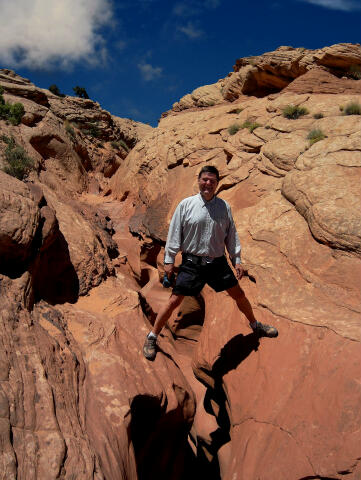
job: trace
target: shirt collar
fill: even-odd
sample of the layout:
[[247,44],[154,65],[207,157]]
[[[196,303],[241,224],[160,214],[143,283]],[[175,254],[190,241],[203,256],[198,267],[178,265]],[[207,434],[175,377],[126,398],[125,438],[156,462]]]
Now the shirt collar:
[[198,197],[203,206],[211,205],[215,204],[216,200],[216,195],[214,195],[212,199],[208,201],[206,201],[203,197],[199,191],[198,196]]

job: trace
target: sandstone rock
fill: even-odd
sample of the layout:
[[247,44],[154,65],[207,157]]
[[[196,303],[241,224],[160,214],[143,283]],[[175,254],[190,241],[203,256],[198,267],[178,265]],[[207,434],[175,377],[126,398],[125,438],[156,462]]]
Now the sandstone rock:
[[0,82],[6,93],[10,94],[17,97],[23,97],[33,101],[38,104],[47,107],[49,106],[48,99],[46,95],[43,90],[37,87],[28,80],[21,77],[17,75],[13,71],[6,69],[0,69]]
[[[75,289],[72,298],[73,302],[77,295],[84,295],[90,288],[99,284],[103,278],[112,273],[113,268],[106,249],[106,242],[89,222],[77,211],[68,204],[59,201],[49,189],[44,189],[44,194],[48,204],[54,211],[59,225],[59,229],[61,233],[59,240],[62,245],[61,250],[64,256],[63,263],[67,258],[68,270],[68,274],[72,279],[72,288]],[[56,258],[52,261],[56,263]]]
[[340,79],[333,75],[321,69],[317,69],[315,68],[297,78],[285,87],[284,92],[303,93],[326,94],[361,94],[361,81],[349,79]]
[[[360,359],[360,166],[360,117],[343,115],[341,107],[359,99],[358,81],[341,78],[352,64],[359,65],[359,46],[343,44],[315,51],[282,47],[275,52],[240,60],[227,78],[201,88],[181,100],[184,110],[165,115],[156,129],[110,115],[92,100],[59,98],[42,89],[50,105],[37,104],[32,84],[8,71],[0,71],[0,81],[12,86],[6,97],[24,103],[26,115],[22,124],[15,128],[0,120],[1,132],[16,139],[36,161],[40,171],[32,171],[26,185],[3,174],[9,194],[4,204],[6,213],[18,204],[25,214],[17,219],[19,239],[6,223],[0,225],[21,268],[10,278],[8,270],[0,270],[1,329],[0,370],[0,469],[9,478],[163,478],[282,479],[359,477],[360,471],[360,387],[355,380]],[[246,273],[241,283],[258,319],[279,328],[278,339],[256,339],[232,300],[224,293],[215,294],[207,286],[197,299],[188,298],[168,322],[159,339],[159,351],[155,362],[146,362],[141,353],[144,337],[171,291],[162,287],[164,245],[171,216],[180,199],[198,192],[196,175],[204,164],[216,165],[220,171],[219,195],[230,203],[242,245],[242,259]],[[283,107],[292,104],[307,107],[308,114],[296,120],[284,118]],[[321,129],[325,138],[311,145],[307,135],[314,129]],[[231,136],[233,123],[240,128]]]
[[38,208],[34,201],[31,193],[28,187],[20,181],[0,171],[0,243],[1,273],[6,273],[12,276],[19,270],[25,271],[26,267],[26,263],[30,257],[36,232],[39,226],[40,217]]
[[[129,476],[133,478],[153,478],[157,476],[164,478],[182,478],[187,467],[184,456],[187,432],[194,414],[194,399],[191,390],[182,374],[175,364],[167,358],[172,352],[172,347],[166,339],[161,342],[166,354],[159,353],[154,363],[150,363],[139,355],[148,329],[138,305],[138,296],[126,277],[120,274],[117,279],[110,279],[73,306],[64,306],[63,310],[68,320],[68,326],[83,351],[87,372],[85,383],[87,401],[85,407],[86,428],[90,435],[92,447],[98,452],[105,478],[114,479]],[[159,462],[159,448],[164,454],[165,458],[169,455],[174,459],[170,462]],[[99,410],[104,413],[99,417]]]
[[342,43],[321,49],[313,50],[283,46],[272,52],[268,52],[258,56],[246,57],[237,60],[231,73],[225,78],[212,85],[198,88],[173,105],[173,111],[177,112],[185,109],[204,106],[204,102],[199,102],[199,96],[207,98],[208,106],[210,101],[215,104],[222,103],[223,99],[231,102],[245,95],[252,95],[258,97],[263,97],[285,89],[299,93],[311,92],[316,93],[360,93],[360,81],[336,78],[344,75],[349,76],[352,67],[361,66],[361,48],[359,44]]
[[279,138],[269,142],[265,146],[262,151],[263,156],[268,160],[276,167],[277,171],[289,171],[293,169],[297,159],[306,149],[309,143],[305,137],[297,134],[286,134]]
[[[223,467],[222,478],[291,478],[295,479],[313,476],[337,477],[339,471],[347,471],[352,475],[357,463],[358,448],[356,444],[355,427],[360,421],[351,405],[358,401],[360,390],[354,381],[345,381],[344,372],[348,369],[354,370],[360,360],[360,351],[356,343],[341,337],[328,329],[313,328],[296,322],[278,321],[272,313],[261,309],[257,312],[261,319],[277,326],[282,334],[276,339],[262,339],[258,342],[239,316],[230,300],[207,290],[205,299],[206,309],[205,323],[199,341],[194,363],[195,372],[207,386],[214,414],[221,428],[229,429],[229,435],[232,440],[228,463]],[[253,298],[251,282],[242,281],[248,297]],[[326,351],[330,351],[338,366],[330,369],[330,358]],[[324,403],[325,395],[328,400]]]
[[0,425],[1,447],[1,475],[8,479],[23,478],[36,479],[45,478],[54,479],[62,475],[72,475],[78,479],[94,478],[103,479],[96,456],[89,444],[89,440],[83,429],[82,416],[82,387],[85,372],[84,365],[78,350],[55,311],[44,316],[40,322],[31,318],[30,314],[19,309],[14,302],[14,294],[18,288],[13,282],[2,282],[1,297],[1,343],[3,347],[0,353],[1,375],[1,404],[2,412]]
[[307,221],[313,235],[320,241],[335,248],[339,248],[360,254],[361,244],[361,221],[359,213],[361,202],[361,169],[343,167],[342,165],[326,165],[316,166],[311,170],[304,172],[292,172],[286,176],[283,185],[282,192],[288,200],[292,202]]
[[185,96],[178,102],[173,105],[174,111],[179,111],[196,106],[199,107],[206,107],[215,105],[224,102],[223,98],[220,85],[217,83],[214,84],[200,87],[194,90],[192,93]]

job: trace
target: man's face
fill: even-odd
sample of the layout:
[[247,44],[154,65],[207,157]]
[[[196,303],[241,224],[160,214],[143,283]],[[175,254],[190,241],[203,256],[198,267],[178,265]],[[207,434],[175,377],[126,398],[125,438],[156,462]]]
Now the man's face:
[[198,180],[199,188],[201,193],[204,198],[204,199],[208,201],[212,199],[215,193],[218,183],[216,174],[208,172],[203,172]]

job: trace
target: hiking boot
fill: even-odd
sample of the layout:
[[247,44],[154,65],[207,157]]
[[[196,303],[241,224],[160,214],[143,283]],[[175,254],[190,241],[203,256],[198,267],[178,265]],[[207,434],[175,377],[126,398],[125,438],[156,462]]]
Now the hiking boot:
[[278,331],[275,327],[265,324],[260,323],[262,322],[257,322],[257,324],[255,328],[252,327],[254,332],[255,333],[260,337],[277,337],[278,335]]
[[149,337],[149,335],[147,335],[143,348],[143,353],[145,357],[149,360],[154,360],[156,356],[157,343],[157,339],[153,337]]

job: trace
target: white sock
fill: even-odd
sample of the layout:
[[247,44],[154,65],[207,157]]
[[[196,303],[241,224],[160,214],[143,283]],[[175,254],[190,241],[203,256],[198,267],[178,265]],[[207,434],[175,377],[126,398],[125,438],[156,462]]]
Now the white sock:
[[255,330],[257,326],[257,321],[253,322],[251,322],[250,325],[253,330]]
[[157,339],[158,336],[157,335],[152,332],[154,331],[152,331],[148,334],[148,338],[153,338]]

